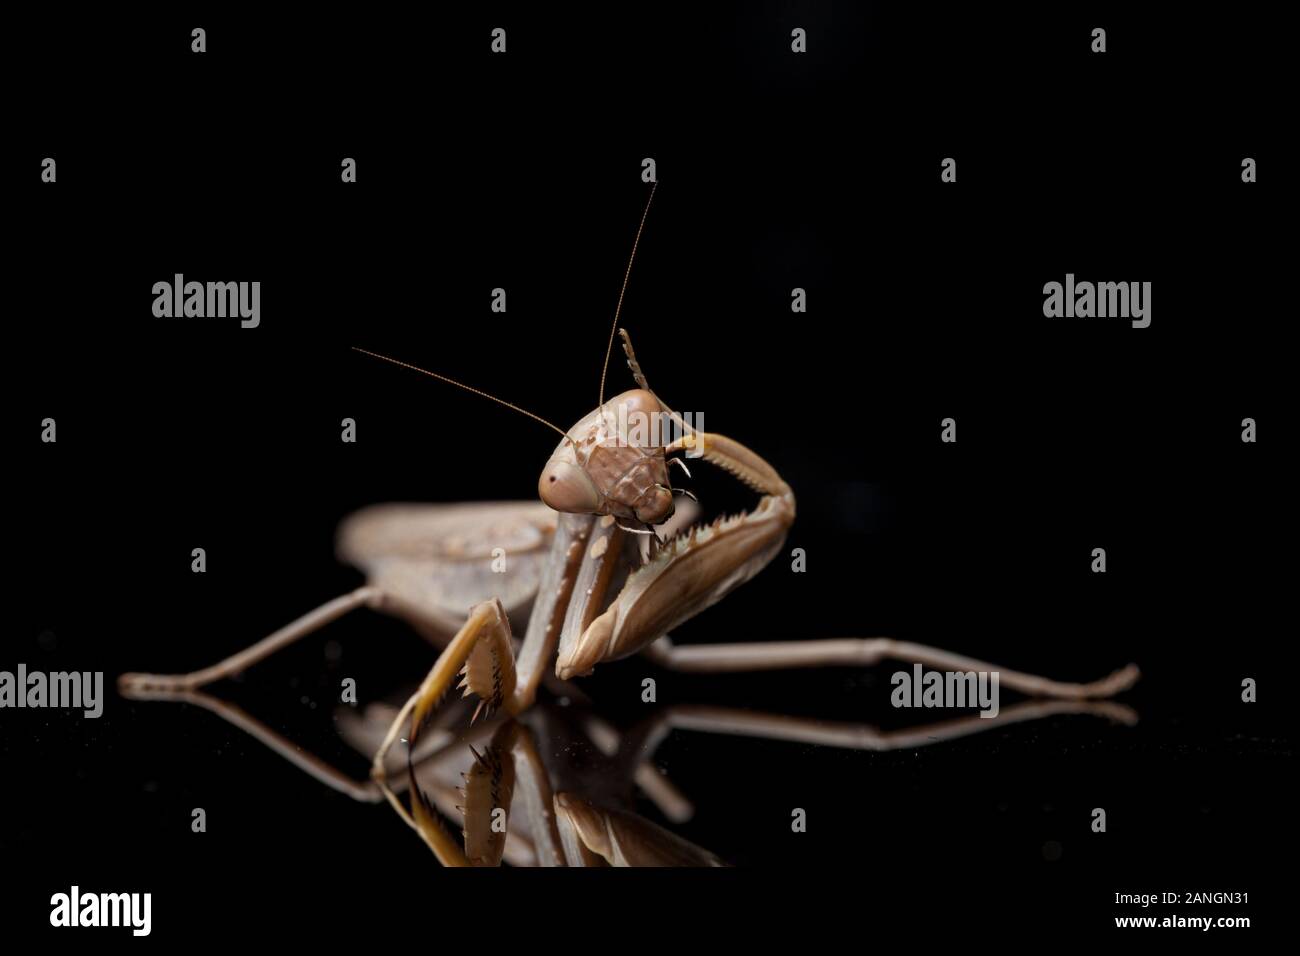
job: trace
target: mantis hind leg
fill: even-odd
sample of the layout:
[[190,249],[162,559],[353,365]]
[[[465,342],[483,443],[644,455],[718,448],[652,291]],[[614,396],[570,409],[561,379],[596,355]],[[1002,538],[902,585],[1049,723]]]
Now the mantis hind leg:
[[374,586],[364,586],[325,603],[252,645],[214,664],[189,673],[168,675],[141,673],[123,673],[118,680],[119,689],[126,696],[159,691],[194,690],[221,679],[232,677],[357,608],[366,607],[382,610],[389,601],[384,591]]
[[644,653],[653,661],[673,670],[703,672],[732,672],[803,667],[846,666],[869,666],[885,659],[921,664],[939,670],[970,672],[997,672],[1002,685],[1032,696],[1076,700],[1110,697],[1130,688],[1140,677],[1138,666],[1130,664],[1098,680],[1087,682],[1065,682],[1012,670],[930,646],[885,638],[858,639],[854,638],[806,641],[674,646],[666,636],[645,649]]

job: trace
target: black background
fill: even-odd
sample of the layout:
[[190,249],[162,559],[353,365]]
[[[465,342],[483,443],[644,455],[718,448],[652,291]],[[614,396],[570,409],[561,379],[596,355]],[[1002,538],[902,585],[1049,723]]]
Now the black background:
[[[1179,913],[1250,916],[1262,932],[1285,903],[1275,870],[1294,858],[1289,662],[1281,584],[1295,569],[1283,547],[1285,274],[1280,246],[1278,29],[1229,9],[1179,7],[1140,19],[1121,7],[1075,4],[1053,14],[818,4],[411,12],[304,13],[278,21],[206,11],[28,22],[11,34],[6,370],[11,610],[0,668],[177,671],[210,662],[361,582],[333,559],[333,528],[352,509],[375,502],[531,498],[554,433],[472,396],[348,351],[357,344],[469,381],[567,426],[593,406],[609,322],[645,195],[640,158],[654,156],[660,180],[622,315],[655,391],[760,451],[800,498],[789,546],[807,549],[808,573],[791,574],[786,560],[676,633],[682,643],[891,634],[1064,679],[1091,679],[1136,660],[1145,676],[1123,700],[1141,714],[1136,728],[1066,716],[915,750],[874,754],[677,732],[656,759],[699,810],[678,832],[740,867],[727,875],[453,879],[385,808],[352,804],[196,708],[109,700],[98,722],[54,710],[3,713],[5,924],[19,934],[48,928],[48,896],[69,887],[152,890],[155,938],[243,932],[257,918],[291,936],[417,930],[450,945],[519,943],[612,922],[622,934],[692,919],[714,933],[851,920],[863,933],[961,910],[957,930],[1011,937],[1040,922],[1064,934],[1113,931],[1116,891],[1249,890],[1250,906]],[[396,621],[359,613],[217,691],[363,776],[367,765],[332,734],[330,706],[345,675],[375,699],[419,680],[433,652]],[[673,675],[636,660],[604,666],[583,688],[620,727],[646,717],[639,681],[655,675],[662,703],[707,703],[900,727],[909,716],[886,705],[892,668],[717,677]],[[150,287],[179,271],[191,279],[262,281],[262,325],[153,318]],[[1081,279],[1153,282],[1152,325],[1044,319],[1041,287],[1070,271]],[[747,503],[699,465],[695,486],[711,510]],[[788,52],[792,27],[809,30],[809,54]],[[1089,53],[1092,26],[1108,28],[1108,53]],[[358,184],[339,183],[341,157],[357,158]],[[38,182],[42,157],[57,158],[59,183]],[[1242,157],[1258,159],[1261,182],[1241,184]],[[207,28],[208,53],[189,53],[191,27]],[[487,52],[496,25],[508,29],[508,54]],[[808,314],[789,313],[792,287],[808,290]],[[58,444],[38,441],[43,417],[58,419]],[[1242,678],[1259,680],[1260,702],[1240,703]],[[939,183],[943,157],[958,158],[958,183]],[[191,548],[207,548],[209,572],[189,572]],[[790,833],[791,808],[808,809],[808,833]],[[358,420],[359,442],[339,442],[341,418]],[[193,806],[208,810],[208,834],[189,831]],[[958,419],[958,444],[938,441],[945,416]],[[1259,443],[1240,442],[1241,418],[1258,420]],[[1089,572],[1092,548],[1107,548],[1108,573]],[[508,290],[506,315],[488,310],[494,286]],[[539,922],[498,920],[518,904]],[[1088,829],[1099,805],[1109,832]]]

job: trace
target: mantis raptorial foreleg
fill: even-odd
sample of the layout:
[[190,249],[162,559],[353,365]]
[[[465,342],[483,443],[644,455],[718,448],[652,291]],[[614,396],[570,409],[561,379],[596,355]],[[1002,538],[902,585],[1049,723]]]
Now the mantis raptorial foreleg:
[[634,569],[603,612],[590,621],[579,636],[566,633],[559,646],[557,674],[563,679],[590,672],[597,663],[634,654],[721,599],[763,569],[778,552],[795,517],[794,493],[771,466],[757,454],[731,438],[696,431],[677,439],[667,451],[698,450],[703,459],[725,470],[763,496],[753,511],[692,529],[660,546],[653,545],[645,562]]
[[508,619],[499,600],[494,599],[479,604],[472,608],[465,624],[440,655],[420,686],[398,713],[373,759],[372,772],[377,779],[385,776],[385,761],[389,750],[400,734],[403,726],[409,719],[411,727],[409,745],[414,746],[420,724],[448,691],[457,675],[463,673],[466,694],[473,692],[481,697],[480,708],[486,707],[490,711],[505,706],[510,713],[514,713],[516,677],[511,631]]
[[[404,822],[417,832],[442,864],[448,866],[496,866],[504,859],[516,865],[565,866],[553,806],[553,795],[549,777],[537,751],[531,730],[512,720],[498,726],[482,752],[470,747],[475,759],[468,772],[462,774],[463,787],[448,793],[444,786],[432,784],[432,800],[412,771],[408,774],[411,802],[409,812],[382,778],[375,782]],[[446,830],[435,811],[462,818],[464,846]],[[518,816],[526,817],[528,838],[522,837],[505,821]]]

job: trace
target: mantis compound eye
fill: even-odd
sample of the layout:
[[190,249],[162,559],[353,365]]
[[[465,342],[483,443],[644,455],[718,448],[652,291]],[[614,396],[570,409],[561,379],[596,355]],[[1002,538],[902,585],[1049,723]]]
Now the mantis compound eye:
[[600,511],[600,496],[594,484],[584,470],[573,464],[562,461],[550,461],[539,479],[538,489],[540,497],[544,503],[555,511],[579,514],[594,514]]

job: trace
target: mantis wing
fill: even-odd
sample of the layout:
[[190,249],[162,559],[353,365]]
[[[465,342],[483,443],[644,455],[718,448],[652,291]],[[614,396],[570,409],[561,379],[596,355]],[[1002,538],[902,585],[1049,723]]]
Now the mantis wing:
[[464,622],[470,606],[497,597],[520,630],[528,615],[556,526],[556,513],[540,502],[491,502],[468,504],[388,504],[365,508],[345,519],[338,530],[337,551],[340,559],[361,569],[372,583],[402,602],[414,606],[453,634]]

